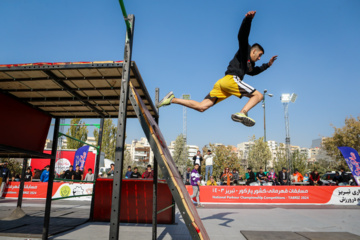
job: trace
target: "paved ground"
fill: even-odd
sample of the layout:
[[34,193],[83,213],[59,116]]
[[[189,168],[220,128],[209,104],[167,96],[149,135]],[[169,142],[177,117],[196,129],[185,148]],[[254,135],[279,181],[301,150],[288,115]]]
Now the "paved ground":
[[[323,238],[328,240],[337,239],[342,235],[342,240],[349,239],[360,239],[360,229],[358,225],[360,218],[360,206],[326,206],[312,205],[308,206],[280,205],[208,205],[204,208],[198,209],[200,215],[211,239],[218,239],[223,240],[232,239],[279,239],[279,235],[283,239],[322,239],[315,235],[323,236],[327,233],[333,233]],[[53,210],[51,224],[59,218],[58,222],[71,221],[74,227],[76,220],[80,225],[68,231],[56,234],[51,239],[61,240],[66,239],[108,239],[109,231],[109,223],[89,222],[82,224],[88,216],[90,202],[69,201],[63,200],[54,202],[51,209]],[[176,225],[158,225],[158,239],[191,239],[179,213],[176,212]],[[5,232],[1,230],[13,222],[1,220],[12,212],[16,206],[16,200],[0,200],[0,240],[7,239],[29,239],[24,235],[15,236],[16,228]],[[152,226],[148,224],[120,224],[120,239],[151,239]],[[44,200],[24,200],[23,208],[29,217],[37,217],[42,220],[45,204]],[[33,235],[30,239],[40,239],[39,236]],[[52,224],[52,228],[60,227]],[[43,225],[40,220],[37,224]]]

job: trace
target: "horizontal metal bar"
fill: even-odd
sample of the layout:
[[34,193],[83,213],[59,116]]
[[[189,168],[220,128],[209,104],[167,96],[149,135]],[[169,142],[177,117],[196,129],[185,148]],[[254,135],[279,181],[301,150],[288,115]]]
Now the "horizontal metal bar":
[[[71,97],[53,97],[27,98],[19,98],[23,101],[32,102],[38,102],[49,101],[56,102],[61,101],[74,102],[86,102],[93,101],[110,100],[108,101],[115,100],[119,101],[119,96],[104,96],[102,97],[83,97],[79,98]],[[85,104],[83,104],[86,106],[89,106]],[[95,106],[97,105],[92,105]]]
[[81,195],[71,196],[65,197],[53,198],[50,200],[59,200],[69,198],[81,197],[86,196],[92,196],[92,194],[89,194],[85,195]]
[[166,210],[171,208],[175,206],[175,204],[171,204],[171,205],[161,210],[157,211],[157,214],[162,213],[160,212],[166,211]]
[[[123,76],[119,75],[115,75],[117,76],[94,76],[88,77],[90,76],[76,77],[59,77],[59,79],[61,79],[65,81],[70,81],[89,80],[121,80]],[[21,81],[23,82],[28,81],[43,81],[54,80],[50,77],[46,77],[30,78],[12,78],[9,74],[9,79],[0,79],[0,83],[4,82],[8,82]],[[135,79],[134,74],[132,77],[131,75],[131,79]]]
[[60,178],[56,178],[53,180],[64,182],[76,182],[87,183],[91,183],[95,184],[95,181],[90,181],[76,180],[64,179]]
[[79,142],[93,147],[97,149],[100,147],[98,147],[93,145],[80,140],[66,134],[60,132],[58,133],[59,137],[62,136],[64,136]]
[[[40,158],[50,159],[54,159],[56,157],[49,154],[42,153],[40,152],[32,151],[20,148],[9,146],[1,144],[0,145],[0,149],[6,151],[8,151],[12,153],[24,154],[28,156],[34,156]],[[0,155],[7,154],[0,151]]]

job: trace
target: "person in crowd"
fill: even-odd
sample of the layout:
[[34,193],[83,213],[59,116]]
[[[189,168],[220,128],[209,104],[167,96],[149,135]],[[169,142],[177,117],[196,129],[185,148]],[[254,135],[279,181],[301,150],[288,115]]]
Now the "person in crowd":
[[84,180],[85,181],[94,181],[94,174],[92,173],[92,169],[90,168],[89,167],[88,172],[85,177]]
[[[107,173],[107,176],[113,178],[114,174],[114,165],[115,167],[114,163],[111,163],[110,165],[110,169]],[[131,167],[130,168],[131,170]]]
[[197,205],[197,207],[203,207],[203,206],[200,202],[199,196],[200,194],[200,175],[198,171],[199,167],[199,165],[197,162],[194,166],[194,168],[191,173],[190,181],[192,186],[193,192],[193,193],[190,197],[192,200],[195,196],[196,197]]
[[269,182],[272,182],[273,185],[277,185],[280,183],[278,183],[276,174],[273,168],[271,168],[271,169],[268,173],[267,177]]
[[261,167],[260,166],[259,171],[256,175],[256,178],[259,183],[263,183],[263,182],[267,181],[267,177],[265,173],[263,172],[263,168]]
[[138,172],[138,168],[136,166],[134,169],[134,173],[133,171],[130,177],[131,178],[141,178],[141,174]]
[[154,171],[152,170],[151,165],[147,165],[147,168],[143,175],[143,178],[148,179],[153,179],[154,175]]
[[48,164],[45,168],[45,169],[42,173],[40,177],[40,181],[43,182],[48,182],[49,180],[49,171],[50,167]]
[[64,179],[68,179],[69,180],[73,179],[73,177],[75,170],[74,172],[73,167],[74,166],[70,165],[68,170],[66,170],[64,175]]
[[341,182],[337,185],[341,186],[345,186],[349,185],[349,182],[350,178],[348,174],[346,173],[344,168],[342,167],[340,170],[340,175],[342,178],[342,182]]
[[199,165],[199,169],[198,170],[199,174],[201,174],[201,163],[203,160],[203,158],[201,154],[200,150],[198,150],[196,155],[194,156],[193,157],[193,161],[194,165],[197,164]]
[[341,176],[337,170],[335,174],[335,175],[332,180],[334,182],[335,182],[336,185],[340,185],[338,184],[344,181],[343,180]]
[[303,178],[303,182],[308,182],[309,180],[309,174],[307,173],[305,173]]
[[10,178],[10,170],[8,168],[8,162],[3,162],[5,163],[0,163],[0,177],[2,180],[2,182],[0,186],[0,198],[2,198],[3,193],[6,186],[9,182]]
[[127,171],[125,175],[125,178],[131,178],[131,174],[133,173],[132,170],[131,166],[128,166]]
[[190,181],[191,169],[189,166],[185,172],[184,172],[183,176],[184,184],[186,185],[190,185]]
[[28,167],[25,173],[25,176],[24,181],[27,182],[32,181],[32,177],[33,179],[31,169],[32,168]]
[[208,150],[207,153],[208,154],[204,156],[205,164],[206,165],[205,168],[206,170],[205,179],[206,183],[208,180],[208,172],[210,175],[210,177],[213,173],[213,162],[214,154],[212,154],[211,150]]
[[65,172],[67,171],[63,170],[62,171],[59,177],[59,178],[64,179],[65,177]]
[[358,185],[352,173],[350,176],[350,181],[349,182],[350,186],[357,186]]
[[320,175],[316,169],[310,174],[309,182],[310,180],[310,185],[317,186],[317,185],[321,185],[323,184],[321,180],[320,179]]
[[235,167],[232,171],[233,179],[233,184],[236,185],[238,184],[239,180],[239,173]]
[[295,169],[295,171],[293,175],[295,183],[296,182],[303,182],[303,175],[297,170],[299,169]]
[[206,185],[209,186],[217,186],[216,180],[215,180],[214,176],[211,175],[209,180],[208,180]]
[[281,185],[289,185],[289,178],[287,170],[284,166],[282,169],[283,170],[279,172],[279,181]]
[[83,171],[80,170],[80,166],[78,165],[77,164],[76,169],[72,177],[72,180],[77,180],[82,181],[83,179]]
[[250,168],[247,168],[248,173],[248,177],[246,181],[246,185],[250,185],[251,183],[256,182],[256,180],[254,172],[251,171],[253,170],[249,167]]
[[222,185],[225,185],[230,186],[233,182],[233,175],[230,171],[228,167],[227,166],[224,170],[224,173],[221,178]]

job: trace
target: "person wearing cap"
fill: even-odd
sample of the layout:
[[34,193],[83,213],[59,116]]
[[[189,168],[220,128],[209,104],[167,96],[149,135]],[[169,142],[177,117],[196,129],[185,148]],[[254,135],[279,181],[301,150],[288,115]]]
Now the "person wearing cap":
[[208,173],[209,173],[211,177],[213,173],[213,162],[214,154],[212,154],[211,150],[208,150],[207,153],[208,154],[204,156],[206,168],[205,182],[209,181],[208,180]]
[[289,185],[288,175],[287,170],[284,166],[282,169],[283,170],[279,172],[279,181],[281,185]]
[[64,178],[65,179],[69,179],[70,181],[73,177],[74,173],[73,167],[74,166],[70,165],[69,169],[65,171]]
[[133,174],[131,166],[128,166],[127,173],[126,171],[125,178],[127,179],[131,178],[132,172]]
[[303,175],[297,170],[299,169],[295,169],[295,171],[293,175],[295,183],[296,182],[302,182],[303,180]]
[[43,182],[48,182],[49,180],[49,171],[50,167],[48,164],[45,168],[45,169],[42,173],[40,177],[40,181]]

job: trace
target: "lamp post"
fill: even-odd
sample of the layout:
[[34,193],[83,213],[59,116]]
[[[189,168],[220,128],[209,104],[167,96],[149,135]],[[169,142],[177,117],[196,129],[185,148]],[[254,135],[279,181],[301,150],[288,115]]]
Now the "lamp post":
[[[264,110],[264,142],[267,143],[266,136],[266,119],[265,104],[265,98],[267,94],[269,97],[273,97],[273,94],[267,93],[267,89],[265,89],[263,95],[263,99],[262,106]],[[267,171],[267,159],[265,159],[265,171]]]
[[296,101],[297,95],[298,94],[292,93],[291,95],[287,93],[281,95],[281,102],[283,103],[284,107],[285,120],[286,136],[286,152],[288,163],[290,173],[291,175],[292,167],[292,163],[290,151],[290,142],[289,123],[289,119],[288,106],[290,102],[294,103]]

